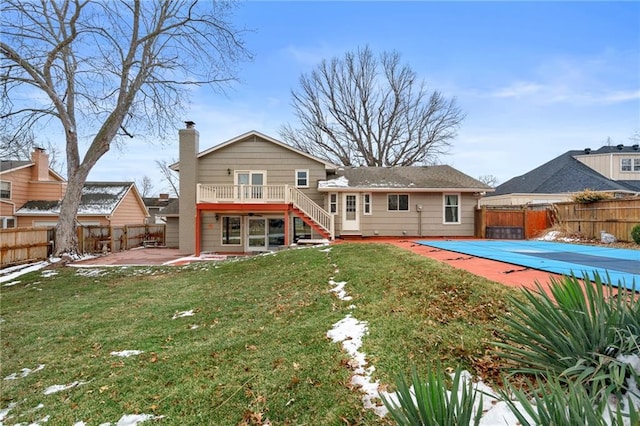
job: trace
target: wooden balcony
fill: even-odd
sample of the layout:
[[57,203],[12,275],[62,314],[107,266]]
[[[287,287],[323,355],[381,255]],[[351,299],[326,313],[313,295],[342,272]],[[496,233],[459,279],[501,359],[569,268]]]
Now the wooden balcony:
[[198,184],[196,203],[203,203],[283,203],[287,204],[291,202],[289,199],[290,190],[288,185],[220,185]]
[[334,217],[295,187],[287,185],[221,185],[197,184],[197,193],[196,200],[197,204],[206,203],[215,204],[219,203],[234,204],[289,204],[293,206],[296,213],[301,215],[305,221],[310,220],[328,235],[332,240],[334,236]]

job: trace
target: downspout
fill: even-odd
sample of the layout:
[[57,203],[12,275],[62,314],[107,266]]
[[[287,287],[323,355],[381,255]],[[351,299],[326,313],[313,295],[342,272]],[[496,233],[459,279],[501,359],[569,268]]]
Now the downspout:
[[416,207],[418,214],[418,236],[422,237],[422,205],[416,205]]

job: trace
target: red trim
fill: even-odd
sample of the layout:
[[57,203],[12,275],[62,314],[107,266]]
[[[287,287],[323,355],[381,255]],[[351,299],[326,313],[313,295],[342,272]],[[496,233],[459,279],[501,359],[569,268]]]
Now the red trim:
[[291,209],[291,205],[284,203],[254,203],[250,204],[232,203],[201,203],[197,204],[197,210],[218,211],[232,212],[234,211],[239,212],[252,211],[257,213],[271,211],[287,211]]
[[200,256],[201,246],[201,210],[197,208],[196,210],[195,225],[195,255],[196,257]]
[[285,211],[284,214],[284,221],[285,225],[284,230],[284,242],[285,246],[289,246],[290,244],[290,227],[291,225],[289,211]]

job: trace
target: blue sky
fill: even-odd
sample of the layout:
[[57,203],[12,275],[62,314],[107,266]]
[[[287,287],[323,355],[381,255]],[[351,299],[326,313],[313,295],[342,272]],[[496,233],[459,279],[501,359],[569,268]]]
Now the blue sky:
[[[240,3],[234,18],[236,25],[253,30],[245,36],[248,49],[256,56],[253,61],[242,65],[239,83],[222,95],[207,89],[194,90],[189,110],[184,111],[184,120],[194,120],[200,133],[200,149],[203,150],[250,130],[257,130],[279,139],[278,131],[285,122],[296,123],[290,103],[290,90],[297,88],[300,75],[312,71],[319,62],[367,45],[376,53],[395,50],[429,87],[457,100],[458,104],[467,114],[449,154],[440,158],[440,163],[451,165],[472,176],[495,175],[500,183],[522,174],[571,149],[597,148],[608,143],[631,145],[630,137],[640,129],[640,2],[340,2],[252,2]],[[153,160],[175,160],[178,154],[176,129],[174,137],[151,145],[135,140],[122,150],[114,149],[101,159],[89,176],[90,180],[139,180],[145,174],[157,181],[156,192],[164,190]]]

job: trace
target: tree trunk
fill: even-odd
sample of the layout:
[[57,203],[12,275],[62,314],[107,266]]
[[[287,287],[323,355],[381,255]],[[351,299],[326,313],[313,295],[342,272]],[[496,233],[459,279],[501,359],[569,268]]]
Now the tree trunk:
[[72,175],[68,181],[65,195],[62,201],[60,212],[55,232],[55,245],[54,255],[59,256],[66,254],[77,254],[78,250],[78,244],[76,228],[76,218],[82,192],[86,178],[86,172],[84,177],[79,170],[76,174]]

